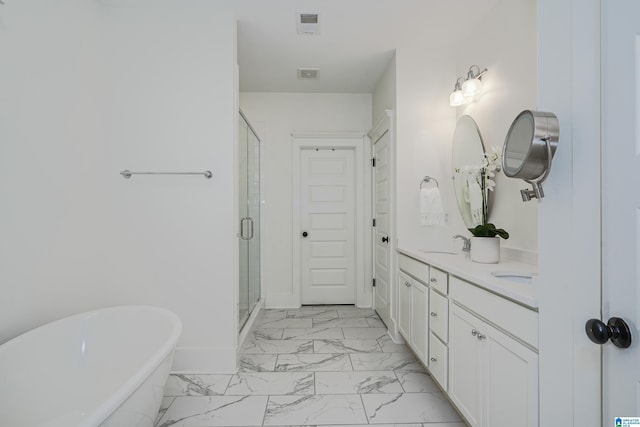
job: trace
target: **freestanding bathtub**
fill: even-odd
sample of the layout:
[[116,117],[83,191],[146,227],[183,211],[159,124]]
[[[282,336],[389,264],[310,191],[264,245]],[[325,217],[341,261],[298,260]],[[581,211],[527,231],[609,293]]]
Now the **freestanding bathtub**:
[[176,344],[181,331],[181,322],[175,314],[162,308],[143,306],[118,306],[75,315],[42,326],[25,333],[0,346],[0,426],[13,427],[78,427],[83,426],[152,427],[159,409],[165,384],[171,365]]

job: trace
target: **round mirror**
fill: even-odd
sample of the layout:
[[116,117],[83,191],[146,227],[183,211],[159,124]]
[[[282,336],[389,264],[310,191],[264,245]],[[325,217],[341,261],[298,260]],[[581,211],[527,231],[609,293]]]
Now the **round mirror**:
[[503,149],[503,172],[509,177],[520,178],[533,185],[533,191],[525,190],[521,191],[523,200],[529,200],[533,197],[540,198],[544,196],[541,185],[548,175],[551,168],[551,161],[556,149],[559,135],[559,125],[557,117],[552,113],[525,110],[518,115],[513,122],[507,134]]
[[477,178],[482,166],[485,150],[483,142],[477,125],[473,118],[467,115],[463,115],[458,120],[454,134],[452,148],[452,160],[454,191],[461,216],[467,228],[473,228],[477,225],[484,223],[488,213],[488,192],[483,193]]

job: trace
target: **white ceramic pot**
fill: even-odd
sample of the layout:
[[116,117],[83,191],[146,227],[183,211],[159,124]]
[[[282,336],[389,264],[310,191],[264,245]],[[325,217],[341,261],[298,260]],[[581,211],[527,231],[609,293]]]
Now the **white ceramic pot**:
[[500,259],[500,237],[471,237],[471,244],[470,257],[472,261],[480,263],[498,263]]

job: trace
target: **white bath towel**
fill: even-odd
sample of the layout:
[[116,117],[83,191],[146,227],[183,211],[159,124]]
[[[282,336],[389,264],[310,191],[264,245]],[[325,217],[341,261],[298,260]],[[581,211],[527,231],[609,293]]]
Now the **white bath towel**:
[[469,176],[467,180],[468,192],[471,216],[472,221],[474,226],[479,225],[483,223],[483,203],[482,190],[475,176]]
[[421,225],[428,226],[436,225],[441,226],[445,225],[445,214],[442,199],[438,187],[420,188],[420,215]]

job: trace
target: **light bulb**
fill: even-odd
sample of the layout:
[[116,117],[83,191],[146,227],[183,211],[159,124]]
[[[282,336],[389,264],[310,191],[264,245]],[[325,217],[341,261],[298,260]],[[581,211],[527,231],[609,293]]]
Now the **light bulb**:
[[466,102],[465,98],[461,90],[458,89],[453,91],[450,96],[450,106],[455,107],[462,105]]
[[479,78],[470,78],[465,81],[462,85],[462,93],[465,98],[472,99],[480,93],[482,85],[482,83]]

